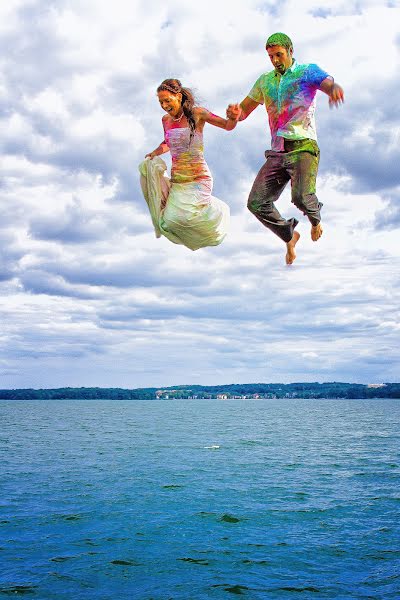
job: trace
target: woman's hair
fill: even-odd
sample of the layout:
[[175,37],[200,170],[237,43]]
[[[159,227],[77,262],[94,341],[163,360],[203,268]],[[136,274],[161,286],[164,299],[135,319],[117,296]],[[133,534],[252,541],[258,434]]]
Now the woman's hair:
[[188,88],[182,87],[181,82],[177,79],[166,79],[157,87],[157,92],[164,91],[168,91],[174,94],[182,93],[182,108],[183,112],[186,117],[189,124],[190,132],[190,140],[192,139],[196,126],[196,125],[193,113],[193,108],[195,104],[195,100],[193,92]]

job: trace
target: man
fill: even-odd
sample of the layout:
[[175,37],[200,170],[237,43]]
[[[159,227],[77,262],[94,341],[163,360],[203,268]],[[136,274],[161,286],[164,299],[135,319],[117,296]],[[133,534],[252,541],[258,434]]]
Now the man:
[[316,242],[321,236],[322,231],[320,210],[322,206],[315,194],[316,179],[319,160],[319,151],[317,140],[314,114],[315,110],[315,97],[318,89],[329,95],[329,105],[339,106],[344,100],[344,90],[324,71],[314,64],[298,64],[293,55],[293,43],[285,33],[276,33],[267,38],[266,49],[275,70],[260,75],[248,95],[239,105],[235,104],[228,105],[227,117],[235,118],[238,108],[241,109],[239,120],[244,120],[261,104],[265,104],[268,115],[271,134],[271,150],[266,152],[266,162],[259,172],[255,180],[248,199],[248,208],[260,221],[286,243],[286,264],[292,264],[296,257],[295,246],[301,235],[294,230],[298,222],[296,218],[284,219],[275,206],[275,202],[279,197],[289,180],[291,181],[292,201],[308,218],[311,224],[311,239]]

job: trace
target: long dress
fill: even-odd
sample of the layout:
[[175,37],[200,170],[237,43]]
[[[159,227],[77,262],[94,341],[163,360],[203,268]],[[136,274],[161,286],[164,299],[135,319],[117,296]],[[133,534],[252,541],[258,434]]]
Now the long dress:
[[225,237],[229,226],[229,217],[230,213],[228,205],[212,195],[213,180],[203,154],[203,133],[196,130],[190,141],[190,127],[180,127],[167,130],[165,141],[170,150],[172,159],[171,179],[166,178],[166,163],[160,158],[146,159],[139,166],[143,194],[147,202],[157,238],[163,235],[176,244],[182,244],[192,250],[220,244]]

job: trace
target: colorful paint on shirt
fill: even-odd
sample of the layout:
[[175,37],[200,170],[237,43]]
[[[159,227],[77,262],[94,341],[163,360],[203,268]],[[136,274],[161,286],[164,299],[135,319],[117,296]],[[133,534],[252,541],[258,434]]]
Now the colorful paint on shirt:
[[329,75],[315,64],[298,64],[295,60],[282,76],[275,70],[262,74],[255,83],[248,96],[260,104],[265,104],[268,115],[271,134],[271,148],[275,151],[284,151],[284,139],[292,140],[311,139],[317,141],[315,118],[315,97],[320,85]]

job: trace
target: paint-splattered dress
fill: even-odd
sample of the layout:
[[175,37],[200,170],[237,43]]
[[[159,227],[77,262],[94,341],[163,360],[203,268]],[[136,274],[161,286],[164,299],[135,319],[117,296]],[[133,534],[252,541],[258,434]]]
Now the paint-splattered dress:
[[147,159],[139,166],[143,193],[148,205],[157,237],[163,235],[176,244],[182,244],[193,250],[208,246],[220,245],[226,235],[229,224],[229,207],[222,201],[212,195],[213,180],[203,154],[203,133],[196,130],[190,142],[190,131],[188,127],[179,127],[167,130],[165,140],[171,152],[172,159],[171,180],[166,177],[166,164],[161,158]]

